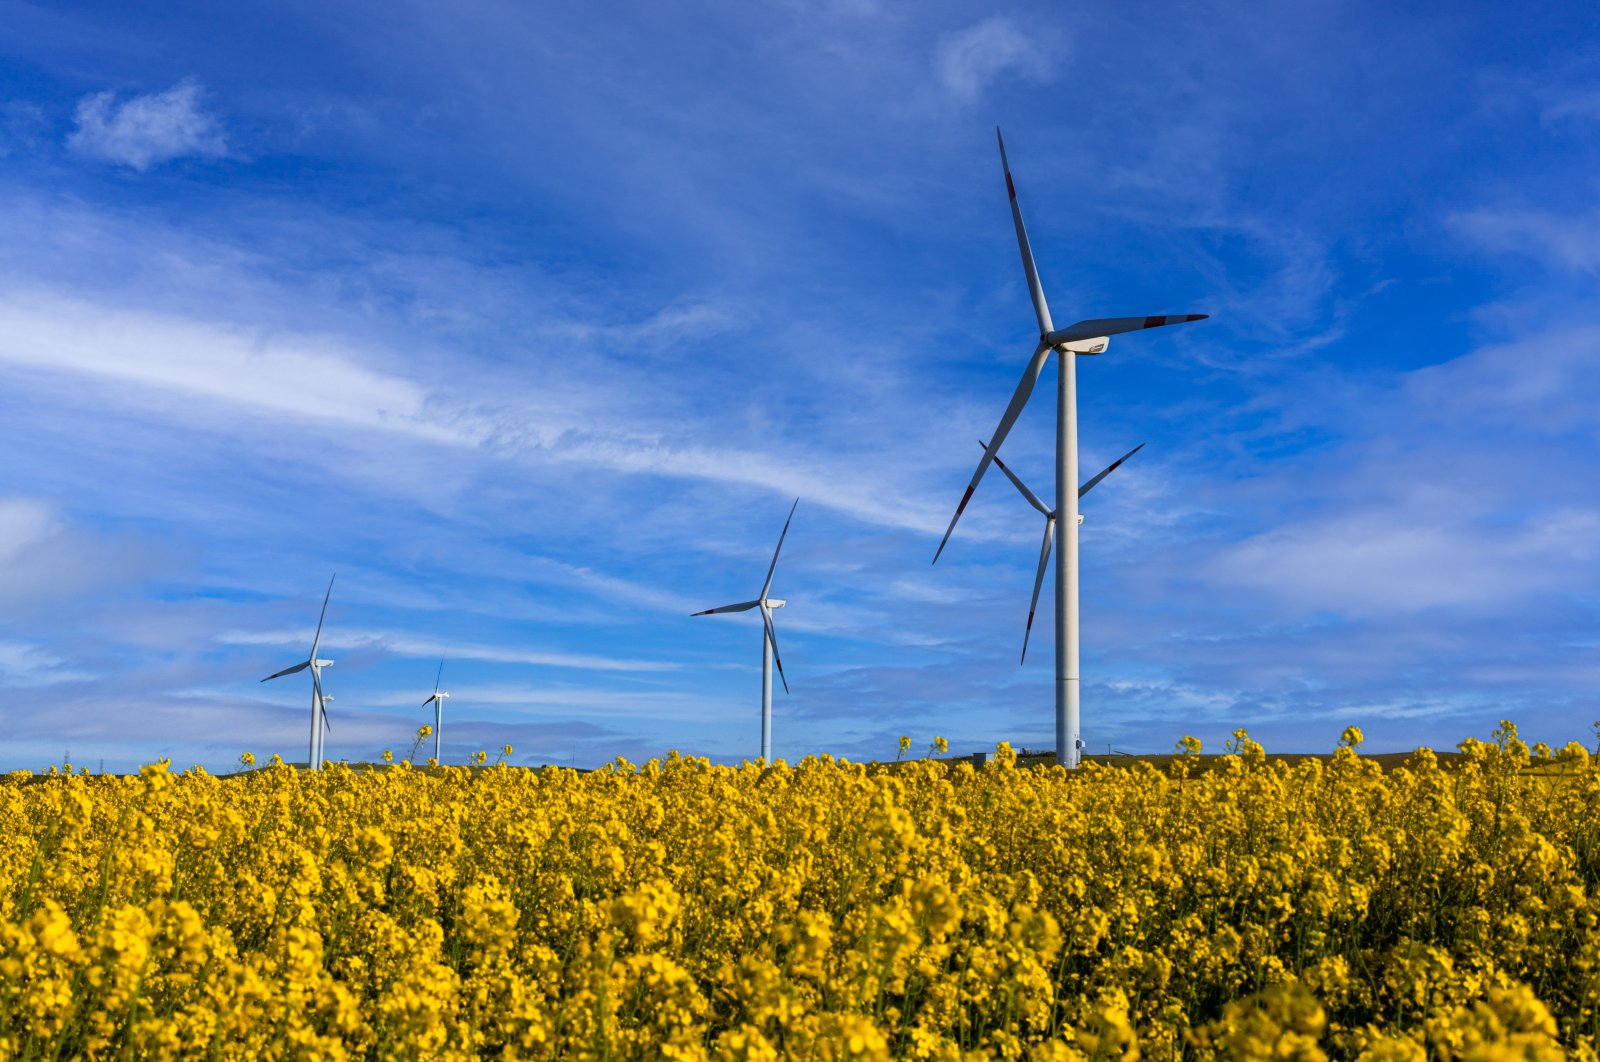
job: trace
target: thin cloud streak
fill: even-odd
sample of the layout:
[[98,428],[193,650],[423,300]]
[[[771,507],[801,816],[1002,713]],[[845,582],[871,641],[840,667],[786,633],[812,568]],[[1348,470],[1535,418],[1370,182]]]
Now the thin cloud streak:
[[[465,660],[619,672],[653,672],[678,670],[681,665],[672,662],[617,658],[596,655],[536,651],[489,645],[426,639],[380,631],[357,631],[341,628],[324,630],[321,646],[328,651],[377,649],[397,656],[428,659]],[[220,632],[215,639],[219,644],[234,645],[310,646],[303,631],[286,629],[277,631],[252,631],[232,630]]]

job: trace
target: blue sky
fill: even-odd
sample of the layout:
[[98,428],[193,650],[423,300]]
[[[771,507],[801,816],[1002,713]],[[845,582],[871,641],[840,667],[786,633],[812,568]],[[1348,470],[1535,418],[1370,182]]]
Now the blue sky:
[[[1600,338],[1600,10],[1592,4],[898,4],[886,0],[588,7],[513,4],[41,5],[0,1],[0,515],[0,766],[232,763],[242,750],[304,757],[309,694],[301,675],[263,686],[258,678],[304,657],[328,576],[339,573],[325,635],[335,758],[406,751],[444,657],[447,760],[511,742],[516,762],[590,764],[678,749],[727,761],[756,753],[759,621],[688,612],[754,596],[790,502],[801,499],[773,589],[791,694],[776,696],[775,754],[889,757],[899,733],[965,750],[1052,741],[1049,631],[1018,667],[1039,519],[998,475],[986,479],[937,568],[928,560],[1032,347],[1034,330],[992,136],[1002,126],[1055,320],[1208,311],[1207,323],[1114,340],[1106,355],[1078,362],[1085,472],[1144,442],[1147,446],[1085,501],[1084,733],[1091,750],[1167,751],[1186,732],[1216,748],[1239,725],[1277,751],[1324,751],[1354,722],[1376,748],[1447,747],[1510,716],[1536,741],[1583,739],[1600,713],[1600,501],[1596,501]],[[1050,487],[1052,403],[1040,393],[1003,452],[1037,491]]]

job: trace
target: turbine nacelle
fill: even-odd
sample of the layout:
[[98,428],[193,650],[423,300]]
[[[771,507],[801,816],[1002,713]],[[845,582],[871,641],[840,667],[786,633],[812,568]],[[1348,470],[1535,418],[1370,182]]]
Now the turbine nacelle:
[[[1070,353],[1084,355],[1096,355],[1105,351],[1109,344],[1109,337],[1102,336],[1086,339],[1051,343],[1052,348],[1063,354]],[[1050,336],[1042,337],[1041,342],[1049,342]]]
[[334,666],[335,662],[336,661],[329,659],[318,659],[313,661],[313,665],[319,668]]
[[786,606],[786,601],[782,599],[775,599],[769,598],[764,600],[768,608],[773,609],[782,608]]

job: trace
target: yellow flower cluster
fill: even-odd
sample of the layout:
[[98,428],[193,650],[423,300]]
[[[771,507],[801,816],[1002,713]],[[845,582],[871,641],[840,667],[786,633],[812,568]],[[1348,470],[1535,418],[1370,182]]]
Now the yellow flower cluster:
[[791,765],[724,767],[680,757],[589,772],[504,766],[297,771],[280,764],[228,779],[149,766],[136,777],[14,774],[0,784],[0,1057],[873,1059],[878,1058],[1595,1059],[1600,1016],[1600,772],[1580,747],[1534,758],[1510,729],[1445,766],[1425,751],[1388,773],[1356,752],[1352,734],[1330,760],[1272,761],[1241,732],[1227,757],[1176,756],[1168,771],[1149,766],[1021,769],[1007,747],[983,767],[926,761],[871,767],[821,757]]

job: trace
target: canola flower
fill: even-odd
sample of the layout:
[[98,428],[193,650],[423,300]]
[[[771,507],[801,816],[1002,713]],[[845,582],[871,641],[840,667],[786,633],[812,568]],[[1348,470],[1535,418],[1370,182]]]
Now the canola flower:
[[1164,772],[1151,766],[1020,769],[1004,744],[986,767],[922,760],[872,767],[821,757],[791,765],[722,767],[680,756],[586,773],[504,766],[297,771],[280,763],[230,779],[154,764],[133,777],[16,773],[0,783],[0,1058],[52,1058],[1111,1059],[1595,1059],[1600,1020],[1600,770],[1580,745],[1537,758],[1506,724],[1491,743],[1468,741],[1448,770],[1426,750],[1387,774],[1359,754],[1349,731],[1331,761],[1273,762],[1243,731],[1202,771],[1197,741]]

